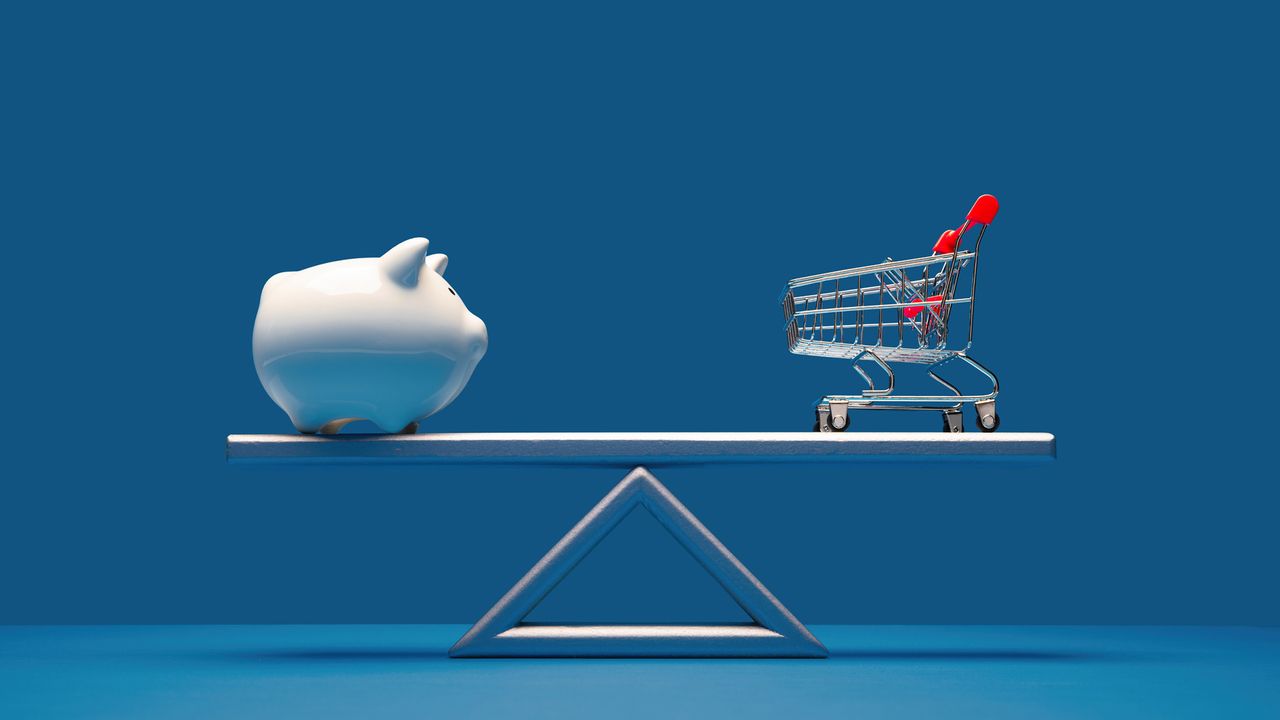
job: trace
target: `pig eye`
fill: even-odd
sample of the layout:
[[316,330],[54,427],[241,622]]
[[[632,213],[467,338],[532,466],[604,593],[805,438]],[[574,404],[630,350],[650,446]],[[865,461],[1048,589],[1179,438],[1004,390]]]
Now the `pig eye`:
[[447,288],[450,293],[456,296],[457,295],[453,288],[449,287]]

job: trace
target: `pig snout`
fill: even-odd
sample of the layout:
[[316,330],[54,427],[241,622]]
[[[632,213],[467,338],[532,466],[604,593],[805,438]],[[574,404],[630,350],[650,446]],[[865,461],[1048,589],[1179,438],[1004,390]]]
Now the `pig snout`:
[[468,340],[468,347],[473,361],[477,361],[482,358],[487,349],[488,343],[487,327],[481,319],[473,314],[469,314],[464,324],[464,331]]

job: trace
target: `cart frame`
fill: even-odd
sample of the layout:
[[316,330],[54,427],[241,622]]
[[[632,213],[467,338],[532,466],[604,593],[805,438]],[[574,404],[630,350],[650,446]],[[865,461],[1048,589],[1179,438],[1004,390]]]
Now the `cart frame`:
[[[795,354],[848,359],[867,388],[857,395],[829,394],[815,402],[815,432],[843,432],[849,428],[849,410],[887,409],[941,412],[944,432],[963,432],[963,405],[973,404],[978,426],[983,432],[995,432],[1000,422],[994,405],[1000,389],[998,377],[968,353],[973,343],[979,256],[984,235],[999,206],[992,195],[980,196],[958,229],[944,232],[930,256],[896,261],[890,258],[883,263],[790,279],[779,300],[783,308],[788,349]],[[889,363],[925,364],[927,375],[946,389],[945,395],[894,395],[896,374]],[[956,360],[971,367],[991,382],[990,392],[968,395],[938,373],[943,366]],[[967,330],[962,347],[949,347],[951,323],[957,305],[967,305]],[[888,381],[879,389],[864,365],[876,365]],[[972,251],[960,249],[966,232],[979,227]]]

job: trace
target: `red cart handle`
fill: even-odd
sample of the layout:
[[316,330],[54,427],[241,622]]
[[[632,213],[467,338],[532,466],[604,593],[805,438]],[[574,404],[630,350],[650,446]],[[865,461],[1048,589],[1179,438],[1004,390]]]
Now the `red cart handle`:
[[974,224],[989,225],[997,214],[999,206],[997,199],[992,195],[984,194],[977,199],[967,215],[965,223],[958,229],[944,231],[933,247],[933,253],[938,255],[951,254],[955,252],[965,232]]
[[983,194],[977,199],[966,217],[967,222],[986,225],[990,224],[995,217],[999,208],[999,204],[997,200],[994,196],[987,194]]

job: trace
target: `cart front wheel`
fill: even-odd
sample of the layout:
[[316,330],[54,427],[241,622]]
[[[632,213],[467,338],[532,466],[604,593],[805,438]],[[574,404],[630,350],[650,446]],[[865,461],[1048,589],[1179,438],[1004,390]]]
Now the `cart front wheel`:
[[984,415],[980,413],[977,418],[978,425],[982,432],[990,433],[996,431],[1000,425],[1000,418],[998,414],[994,413]]
[[943,425],[942,430],[946,433],[959,433],[964,431],[962,414],[957,410],[943,411]]

